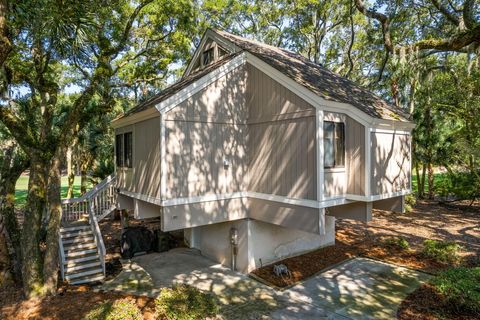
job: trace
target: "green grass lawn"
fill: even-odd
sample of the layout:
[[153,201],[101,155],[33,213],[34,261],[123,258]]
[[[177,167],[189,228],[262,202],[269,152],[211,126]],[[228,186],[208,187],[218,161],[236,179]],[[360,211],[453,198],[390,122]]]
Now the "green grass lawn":
[[[16,205],[20,207],[25,205],[27,196],[29,176],[21,176],[18,180],[16,184],[15,199]],[[74,197],[80,197],[80,187],[81,177],[76,175],[74,182],[73,193],[74,191]],[[62,198],[66,198],[68,186],[67,176],[63,176],[61,180],[61,194]],[[87,184],[88,189],[91,187],[90,184]]]
[[[412,192],[415,194],[419,193],[418,192],[418,184],[417,177],[416,175],[412,175]],[[435,173],[434,176],[434,185],[438,185],[438,183],[440,183],[445,176],[446,178],[446,173]],[[428,193],[429,188],[428,185],[428,178],[426,175],[425,180],[425,193]]]

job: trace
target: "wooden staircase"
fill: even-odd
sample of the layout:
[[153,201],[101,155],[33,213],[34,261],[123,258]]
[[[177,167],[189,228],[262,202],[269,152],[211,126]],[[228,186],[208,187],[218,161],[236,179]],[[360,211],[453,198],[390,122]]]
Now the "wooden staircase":
[[62,220],[62,225],[59,236],[59,249],[60,263],[62,278],[71,284],[82,284],[92,282],[103,281],[105,277],[105,247],[98,223],[102,219],[111,213],[116,209],[116,195],[114,191],[115,180],[115,176],[111,175],[104,180],[80,198],[66,199],[62,200],[62,207],[63,211]]

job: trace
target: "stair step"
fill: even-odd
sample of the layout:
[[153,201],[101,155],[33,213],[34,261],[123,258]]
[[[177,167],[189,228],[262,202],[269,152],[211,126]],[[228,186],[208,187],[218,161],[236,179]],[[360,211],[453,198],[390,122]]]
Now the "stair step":
[[72,266],[70,266],[65,268],[65,271],[67,274],[82,270],[91,268],[96,267],[100,267],[101,269],[101,261],[99,260],[96,261],[92,263],[77,264]]
[[91,255],[78,258],[72,258],[68,259],[64,262],[64,266],[68,267],[77,265],[83,262],[86,262],[94,260],[99,260],[99,258],[98,254],[94,254],[96,255]]
[[64,246],[64,252],[73,252],[84,249],[90,249],[97,248],[97,246],[95,242],[87,242],[89,243],[83,242],[78,242],[76,243],[67,245],[69,246]]
[[90,225],[88,224],[81,224],[81,225],[65,227],[60,228],[60,230],[62,233],[65,232],[69,232],[81,230],[90,229]]
[[69,252],[65,253],[65,256],[67,260],[72,257],[78,257],[85,256],[91,254],[97,253],[98,254],[96,247],[95,249],[89,249],[78,251]]
[[102,281],[104,280],[104,276],[103,273],[96,276],[92,276],[78,279],[71,281],[70,282],[71,285],[76,285],[88,283],[93,282]]
[[100,274],[100,272],[103,276],[103,271],[101,267],[99,267],[97,268],[81,272],[69,274],[66,274],[65,277],[66,280],[70,280],[79,278],[92,275]]
[[69,238],[86,235],[91,235],[93,234],[91,229],[86,230],[71,232],[62,233],[61,235],[62,239]]
[[95,238],[92,233],[91,235],[82,236],[66,238],[67,239],[63,238],[65,240],[62,240],[63,246],[73,243],[84,242],[94,241]]
[[93,234],[89,236],[82,236],[69,238],[68,240],[62,240],[64,247],[70,245],[70,244],[81,243],[79,242],[84,243],[94,241],[94,237]]

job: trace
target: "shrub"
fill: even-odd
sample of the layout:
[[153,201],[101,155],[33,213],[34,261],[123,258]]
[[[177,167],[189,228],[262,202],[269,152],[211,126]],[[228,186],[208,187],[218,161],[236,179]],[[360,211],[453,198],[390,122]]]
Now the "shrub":
[[457,264],[460,260],[459,253],[461,249],[459,245],[454,242],[447,241],[425,240],[424,243],[424,247],[422,252],[424,256],[435,260],[439,262],[444,263]]
[[474,268],[467,268],[461,267],[459,268],[452,268],[441,273],[430,281],[431,283],[445,298],[449,308],[462,313],[466,312],[480,315],[480,267]]
[[417,202],[416,196],[413,194],[409,194],[405,196],[405,210],[406,212],[410,212],[412,211],[414,206],[416,205],[416,200]]
[[157,316],[160,320],[164,318],[171,320],[189,320],[204,319],[209,316],[213,316],[217,313],[218,308],[213,296],[204,293],[193,287],[184,285],[179,285],[172,288],[163,288],[155,301]]
[[111,301],[107,301],[103,302],[98,305],[87,314],[84,318],[86,320],[141,320],[144,318],[143,317],[140,310],[137,306],[134,301],[127,299],[120,299],[122,300]]
[[406,238],[402,237],[389,237],[384,240],[384,244],[388,247],[402,249],[404,250],[409,249],[410,246],[408,241]]

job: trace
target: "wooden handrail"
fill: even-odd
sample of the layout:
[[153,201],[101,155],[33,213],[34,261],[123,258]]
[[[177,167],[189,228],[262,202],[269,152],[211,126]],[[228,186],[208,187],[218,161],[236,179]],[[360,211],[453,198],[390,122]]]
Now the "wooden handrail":
[[65,255],[62,239],[60,233],[60,231],[58,236],[59,248],[59,256],[60,264],[61,276],[64,281],[65,279],[65,275],[64,264],[66,260]]
[[89,213],[90,225],[91,225],[97,247],[99,251],[99,255],[102,266],[102,269],[105,277],[105,259],[106,251],[102,235],[98,224],[97,217],[95,216],[94,207],[92,202],[90,202],[89,207]]
[[74,221],[80,219],[82,215],[89,210],[88,206],[92,203],[94,204],[94,214],[100,220],[113,210],[115,206],[115,201],[114,184],[116,179],[115,174],[112,174],[82,196],[77,198],[65,199],[62,200],[63,217],[63,221]]
[[62,204],[65,204],[77,202],[81,202],[89,199],[93,197],[99,191],[105,187],[106,185],[115,180],[115,174],[112,174],[103,180],[93,188],[81,196],[77,198],[72,198],[62,199]]

